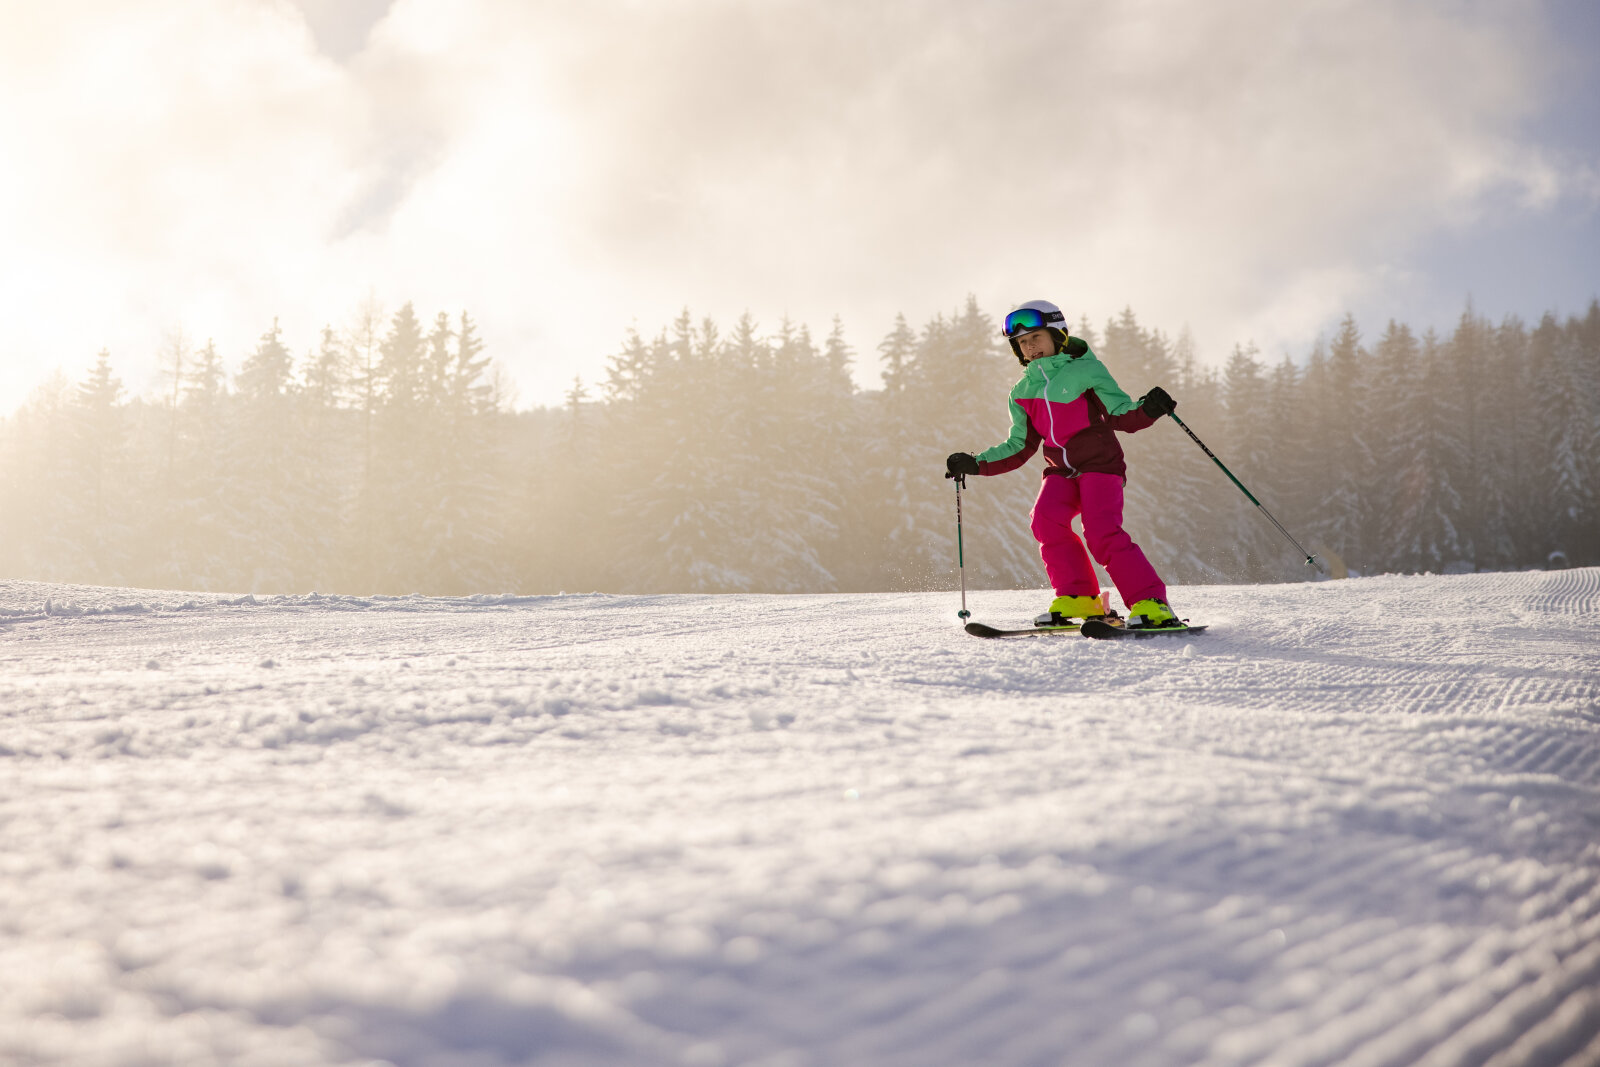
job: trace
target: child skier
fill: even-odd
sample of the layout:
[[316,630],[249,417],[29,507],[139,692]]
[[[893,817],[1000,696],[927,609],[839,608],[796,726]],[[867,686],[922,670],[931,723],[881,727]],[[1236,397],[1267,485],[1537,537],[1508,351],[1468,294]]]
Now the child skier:
[[1158,386],[1136,402],[1127,396],[1082,339],[1069,337],[1064,315],[1055,304],[1038,299],[1024,304],[1006,316],[1003,331],[1025,372],[1010,394],[1011,432],[1007,441],[975,455],[958,451],[946,459],[950,475],[998,475],[1022,466],[1042,444],[1046,461],[1041,489],[1031,514],[1031,526],[1056,598],[1035,623],[1043,627],[1104,616],[1098,581],[1083,544],[1070,525],[1080,513],[1089,550],[1109,574],[1128,609],[1130,629],[1182,625],[1166,602],[1166,587],[1137,544],[1122,529],[1125,462],[1114,431],[1137,432],[1175,409],[1175,401]]

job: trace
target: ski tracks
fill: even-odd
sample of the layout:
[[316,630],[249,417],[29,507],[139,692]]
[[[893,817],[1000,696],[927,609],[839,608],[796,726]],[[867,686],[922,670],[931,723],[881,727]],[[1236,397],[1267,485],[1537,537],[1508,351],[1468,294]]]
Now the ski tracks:
[[[1375,578],[1312,585],[1175,589],[1174,601],[1212,631],[1171,642],[976,641],[956,629],[951,597],[225,597],[0,584],[0,931],[0,1057],[31,1063],[387,1061],[401,1067],[546,1065],[999,1065],[1573,1067],[1600,1062],[1600,723],[1596,705],[1599,569],[1559,573]],[[1041,594],[975,591],[971,603],[996,622],[1029,617]]]

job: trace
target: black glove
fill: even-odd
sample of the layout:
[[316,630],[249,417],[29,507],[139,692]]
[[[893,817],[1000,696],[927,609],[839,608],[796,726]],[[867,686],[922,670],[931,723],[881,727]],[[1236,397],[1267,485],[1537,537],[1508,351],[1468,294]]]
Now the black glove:
[[977,459],[971,454],[959,452],[950,455],[947,459],[947,477],[967,475],[975,476],[979,474],[979,465]]
[[1158,419],[1173,412],[1176,406],[1176,402],[1172,398],[1165,390],[1158,386],[1153,388],[1140,399],[1140,408],[1145,414],[1153,419]]

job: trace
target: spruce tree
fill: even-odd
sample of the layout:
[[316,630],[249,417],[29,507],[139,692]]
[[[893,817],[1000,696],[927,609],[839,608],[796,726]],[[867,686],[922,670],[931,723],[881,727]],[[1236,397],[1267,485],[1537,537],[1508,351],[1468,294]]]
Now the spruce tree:
[[[1274,476],[1274,443],[1270,437],[1267,416],[1272,407],[1271,385],[1258,358],[1258,349],[1253,345],[1235,346],[1223,373],[1222,383],[1225,417],[1221,442],[1229,469],[1259,497],[1276,502],[1280,496]],[[1226,543],[1220,547],[1226,571],[1237,580],[1261,581],[1281,576],[1282,554],[1275,543],[1277,535],[1241,494],[1241,507],[1231,508],[1226,526]]]
[[430,406],[436,437],[433,464],[425,469],[431,510],[425,522],[426,557],[421,563],[421,587],[434,592],[463,594],[500,581],[505,572],[501,565],[497,529],[500,459],[491,384],[484,378],[490,365],[473,321],[463,310],[457,328],[441,313],[429,338],[432,397]]
[[380,303],[370,297],[359,306],[345,335],[353,366],[351,388],[359,417],[360,465],[354,500],[354,520],[347,528],[345,558],[350,561],[345,573],[353,588],[369,592],[376,588],[380,565],[377,557],[379,492],[377,466],[377,439],[378,415],[382,402],[381,352],[384,314]]
[[1375,348],[1369,418],[1373,450],[1378,461],[1372,491],[1374,529],[1369,536],[1377,548],[1373,558],[1373,567],[1383,570],[1416,570],[1427,566],[1420,552],[1422,514],[1413,506],[1426,495],[1421,480],[1428,477],[1425,454],[1425,423],[1417,411],[1422,383],[1419,345],[1408,327],[1391,319]]
[[708,330],[697,332],[686,308],[670,328],[646,346],[626,346],[611,368],[618,400],[606,441],[607,465],[621,474],[610,518],[618,530],[617,575],[628,587],[645,591],[701,592],[750,589],[755,581],[744,558],[732,559],[717,551],[728,537],[725,521],[740,531],[738,482],[729,476],[729,466],[738,461],[735,418],[742,414],[712,405],[728,388],[719,378],[720,354]]
[[520,571],[549,591],[591,590],[608,586],[607,562],[611,558],[614,524],[610,518],[610,503],[617,484],[602,462],[604,414],[581,379],[576,376],[566,393],[558,429],[550,438],[524,438],[507,465],[513,473],[523,465],[521,501],[508,554]]
[[1596,507],[1594,434],[1595,426],[1593,389],[1598,384],[1591,380],[1586,364],[1595,360],[1597,353],[1585,353],[1581,325],[1574,319],[1559,327],[1553,315],[1546,315],[1531,339],[1532,379],[1540,402],[1536,425],[1540,428],[1541,453],[1546,462],[1540,477],[1540,514],[1547,519],[1536,544],[1528,551],[1529,563],[1542,564],[1558,551],[1575,565],[1596,559],[1597,524],[1593,521]]
[[1367,389],[1364,376],[1368,362],[1354,318],[1347,313],[1329,346],[1326,364],[1325,392],[1317,399],[1324,409],[1323,445],[1328,451],[1326,502],[1322,525],[1323,536],[1351,569],[1365,573],[1371,566],[1366,536],[1369,532],[1370,480],[1374,473],[1374,458],[1367,439],[1370,429],[1366,416]]
[[121,402],[123,386],[111,369],[109,350],[101,349],[87,377],[78,385],[71,411],[71,482],[62,494],[63,512],[69,521],[56,551],[72,580],[100,584],[123,584],[127,579],[129,532],[126,508],[129,469],[126,412]]
[[1517,545],[1519,478],[1525,479],[1522,457],[1516,455],[1522,411],[1528,398],[1523,390],[1505,391],[1501,381],[1526,382],[1526,329],[1514,316],[1495,326],[1483,321],[1488,363],[1476,369],[1474,386],[1479,398],[1479,425],[1486,438],[1480,444],[1481,468],[1478,483],[1482,511],[1477,563],[1479,569],[1504,570],[1518,565]]
[[1452,457],[1451,478],[1461,496],[1459,536],[1466,563],[1473,569],[1480,569],[1496,554],[1492,543],[1491,494],[1485,467],[1489,454],[1485,439],[1487,429],[1486,406],[1492,399],[1481,385],[1484,372],[1490,361],[1489,324],[1478,317],[1469,302],[1444,350],[1451,365],[1449,385],[1460,422],[1461,451]]
[[237,420],[227,493],[247,525],[235,542],[242,547],[243,578],[251,591],[275,592],[308,591],[330,572],[327,558],[334,541],[336,509],[325,470],[314,460],[316,448],[295,381],[292,355],[284,342],[276,319],[236,375]]
[[169,580],[176,587],[212,591],[234,590],[244,587],[235,570],[242,551],[238,542],[249,535],[248,520],[241,514],[239,496],[224,492],[234,451],[232,444],[234,426],[226,370],[213,340],[208,339],[189,365],[182,398],[183,417],[179,453],[180,498],[174,506],[173,574]]
[[426,341],[412,304],[408,302],[394,315],[379,347],[376,371],[377,407],[373,417],[373,457],[370,475],[363,487],[366,508],[371,514],[372,541],[369,559],[374,590],[394,594],[420,591],[421,565],[426,556],[431,481],[427,467],[438,434],[427,383]]
[[302,373],[303,384],[301,394],[312,408],[330,412],[339,408],[349,385],[349,354],[331,325],[325,325],[321,330],[318,349],[306,356]]
[[[1226,495],[1234,490],[1206,456],[1171,419],[1165,419],[1130,440],[1143,449],[1130,452],[1130,479],[1150,484],[1156,500],[1151,537],[1152,562],[1170,583],[1214,582],[1226,576],[1225,561],[1233,555],[1228,539],[1238,502]],[[1185,328],[1172,349],[1170,385],[1163,385],[1178,403],[1178,415],[1205,441],[1210,426],[1222,432],[1224,410],[1216,377],[1199,364],[1192,334]]]
[[1575,457],[1570,476],[1572,484],[1585,486],[1588,492],[1576,494],[1566,513],[1567,533],[1574,545],[1567,553],[1572,562],[1587,565],[1600,563],[1600,539],[1582,532],[1600,529],[1600,489],[1596,488],[1600,473],[1600,300],[1591,301],[1583,319],[1570,319],[1565,331],[1571,336],[1564,350],[1568,381],[1577,402],[1573,417],[1575,422],[1572,447]]
[[902,446],[912,431],[911,387],[917,337],[902,313],[897,314],[892,328],[878,345],[883,388],[861,397],[861,440],[855,445],[857,473],[842,521],[865,551],[859,570],[861,588],[876,590],[896,588],[899,584],[896,533],[902,529],[904,512],[908,506],[911,472]]
[[[842,320],[835,315],[817,370],[820,380],[816,392],[816,409],[812,414],[810,439],[794,455],[795,466],[827,478],[826,492],[833,504],[835,529],[821,553],[822,564],[840,590],[856,591],[865,588],[872,566],[869,543],[862,540],[870,535],[860,502],[856,471],[862,452],[864,426],[857,391],[851,371],[855,353],[845,338]],[[841,476],[841,468],[852,472]]]
[[1431,329],[1423,336],[1419,361],[1418,386],[1408,407],[1420,435],[1411,466],[1397,470],[1397,482],[1404,494],[1404,511],[1399,523],[1406,535],[1400,546],[1410,568],[1440,572],[1460,566],[1468,550],[1462,539],[1463,498],[1455,483],[1459,473],[1457,458],[1466,447],[1459,393],[1453,388],[1454,366],[1449,348]]
[[59,369],[36,388],[18,411],[0,419],[0,576],[49,580],[81,580],[68,561],[78,559],[78,528],[68,507],[75,487],[76,420],[74,406],[77,390]]
[[[771,349],[771,395],[776,399],[761,430],[760,448],[752,450],[761,457],[762,475],[748,489],[759,518],[752,533],[760,540],[752,566],[760,575],[759,587],[782,592],[827,591],[837,588],[837,580],[823,560],[838,535],[838,503],[830,469],[815,460],[830,451],[829,410],[837,396],[828,358],[817,349],[806,325],[793,330],[785,320]],[[781,492],[771,491],[775,481],[785,487]]]

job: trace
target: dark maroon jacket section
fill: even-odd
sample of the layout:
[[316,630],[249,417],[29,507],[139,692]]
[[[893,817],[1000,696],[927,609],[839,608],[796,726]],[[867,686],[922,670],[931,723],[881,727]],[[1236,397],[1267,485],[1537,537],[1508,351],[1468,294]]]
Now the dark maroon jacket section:
[[[1089,425],[1068,439],[1065,448],[1047,447],[1043,450],[1046,463],[1044,477],[1055,473],[1071,476],[1088,472],[1112,474],[1126,479],[1126,466],[1123,453],[1115,435],[1116,431],[1133,433],[1153,425],[1154,420],[1137,407],[1119,416],[1111,416],[1092,388],[1082,395],[1088,406]],[[1001,474],[1024,465],[1039,448],[1042,438],[1037,429],[1030,424],[1025,445],[1020,451],[1004,460],[978,463],[980,476]]]

